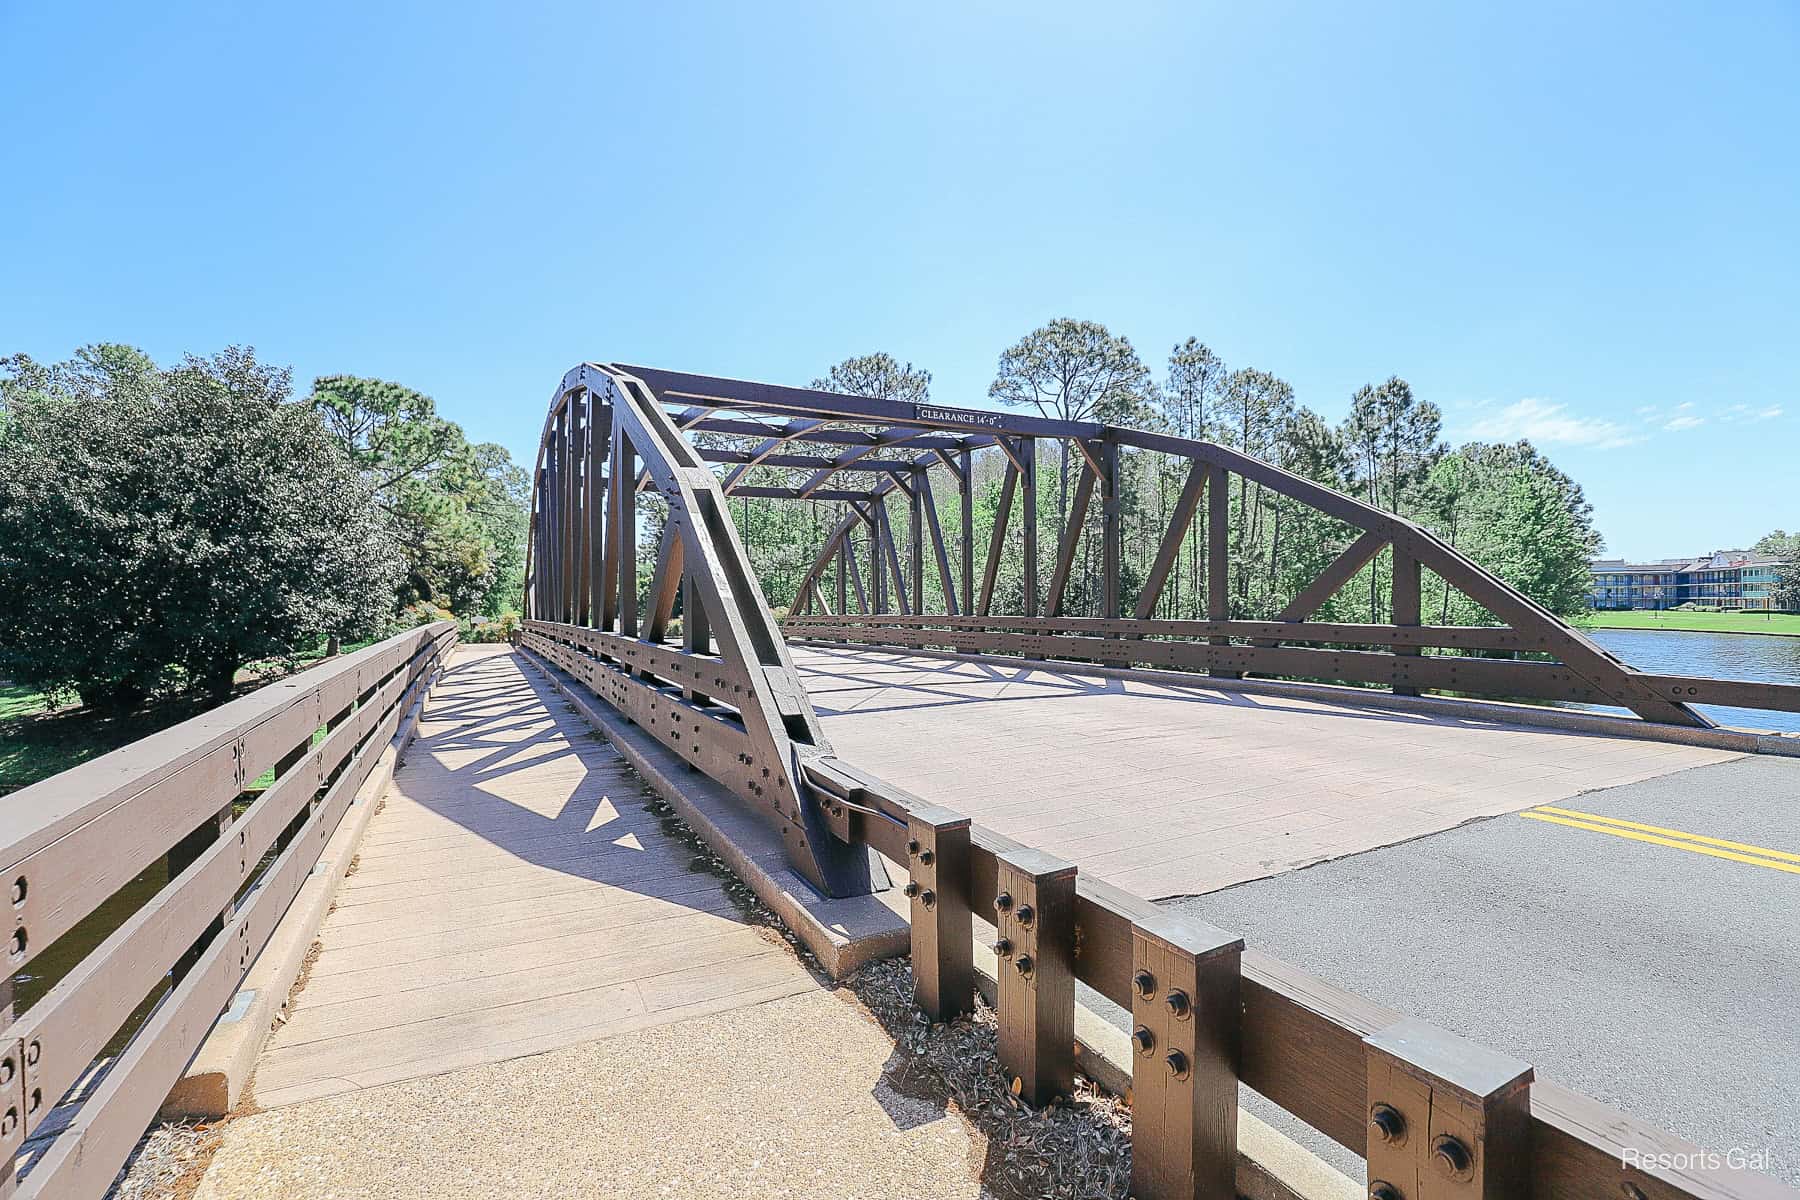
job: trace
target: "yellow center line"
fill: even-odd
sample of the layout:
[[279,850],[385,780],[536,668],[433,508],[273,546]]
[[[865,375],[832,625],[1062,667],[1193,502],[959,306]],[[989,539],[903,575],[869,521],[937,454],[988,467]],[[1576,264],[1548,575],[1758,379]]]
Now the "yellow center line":
[[1684,831],[1548,805],[1540,805],[1534,810],[1597,823],[1622,827],[1639,831],[1735,850],[1765,858],[1777,859],[1800,864],[1800,855],[1749,844],[1708,837]]
[[1575,820],[1536,810],[1520,812],[1520,816],[1536,820],[1682,850],[1765,868],[1800,875],[1800,866],[1771,860],[1691,842],[1673,839],[1627,829]]

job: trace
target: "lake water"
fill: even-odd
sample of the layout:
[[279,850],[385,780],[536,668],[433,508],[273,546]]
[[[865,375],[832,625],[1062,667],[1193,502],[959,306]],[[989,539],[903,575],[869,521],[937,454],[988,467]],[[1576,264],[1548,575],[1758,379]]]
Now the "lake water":
[[[1674,674],[1792,684],[1800,684],[1800,637],[1767,635],[1608,629],[1589,632],[1593,640],[1631,666],[1650,673]],[[1696,707],[1716,723],[1743,728],[1800,731],[1800,713],[1702,705]]]

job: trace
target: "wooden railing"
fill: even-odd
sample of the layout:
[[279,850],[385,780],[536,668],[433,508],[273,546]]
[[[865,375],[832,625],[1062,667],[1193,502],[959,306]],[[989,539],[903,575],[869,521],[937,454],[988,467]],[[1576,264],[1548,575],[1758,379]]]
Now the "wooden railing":
[[[1613,704],[1617,697],[1591,684],[1560,662],[1478,656],[1490,652],[1519,654],[1555,650],[1550,640],[1511,628],[1467,626],[1395,626],[1301,621],[1104,619],[888,614],[791,615],[782,622],[784,634],[795,639],[1089,662],[1120,668],[1142,667],[1203,672],[1233,678],[1247,675],[1385,686],[1401,692],[1443,691],[1494,698]],[[1669,701],[1800,713],[1800,685],[1637,673],[1638,680]]]
[[[431,683],[457,637],[455,623],[440,621],[332,660],[15,793],[0,808],[0,858],[12,913],[9,972],[18,973],[132,880],[167,854],[169,881],[70,969],[47,993],[14,1019],[10,985],[0,1015],[0,1193],[56,1199],[102,1196],[236,989],[403,720]],[[148,1015],[115,1058],[95,1063],[149,997],[161,991]],[[252,788],[269,771],[268,787]]]

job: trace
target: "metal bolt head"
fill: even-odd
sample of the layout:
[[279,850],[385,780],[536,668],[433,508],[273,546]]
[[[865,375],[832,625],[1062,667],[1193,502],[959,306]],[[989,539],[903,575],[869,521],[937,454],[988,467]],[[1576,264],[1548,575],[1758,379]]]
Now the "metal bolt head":
[[992,948],[997,957],[1003,960],[1011,957],[1014,948],[1009,939],[1002,938],[993,943]]
[[1134,988],[1139,996],[1148,1000],[1154,996],[1156,984],[1154,975],[1149,970],[1139,970],[1133,977]]
[[1035,918],[1035,909],[1029,904],[1020,904],[1017,909],[1016,917],[1022,927],[1030,927]]
[[1004,913],[1008,912],[1012,909],[1013,903],[1013,899],[1008,892],[1002,891],[996,897],[994,901],[994,906],[997,912]]
[[1446,1134],[1435,1139],[1432,1146],[1432,1158],[1442,1173],[1451,1176],[1461,1176],[1469,1172],[1473,1162],[1471,1152],[1465,1144],[1453,1136]]
[[926,888],[920,895],[921,902],[925,908],[929,910],[935,908],[936,896],[935,891]]
[[921,848],[920,842],[916,839],[909,839],[906,844],[906,848],[909,856],[917,856]]
[[1190,1073],[1190,1063],[1187,1055],[1179,1049],[1172,1049],[1165,1056],[1164,1060],[1171,1074],[1178,1079],[1185,1079]]
[[1370,1121],[1371,1129],[1382,1142],[1393,1145],[1403,1144],[1405,1140],[1406,1124],[1403,1114],[1389,1104],[1378,1103],[1371,1108]]
[[1153,1051],[1155,1043],[1154,1033],[1147,1027],[1140,1025],[1133,1030],[1132,1037],[1139,1053],[1147,1055]]
[[1019,974],[1025,977],[1031,977],[1035,966],[1033,957],[1028,954],[1020,954],[1015,964]]
[[935,852],[929,849],[924,849],[919,854],[919,861],[924,865],[929,866],[935,861]]
[[920,888],[917,882],[909,881],[903,888],[903,893],[906,897],[911,898],[918,896],[920,892]]
[[1186,993],[1179,989],[1171,989],[1167,994],[1165,1003],[1172,1016],[1179,1020],[1187,1018],[1191,1010],[1191,1003]]
[[1382,1180],[1375,1180],[1370,1183],[1368,1193],[1370,1200],[1402,1200],[1401,1192],[1391,1184]]

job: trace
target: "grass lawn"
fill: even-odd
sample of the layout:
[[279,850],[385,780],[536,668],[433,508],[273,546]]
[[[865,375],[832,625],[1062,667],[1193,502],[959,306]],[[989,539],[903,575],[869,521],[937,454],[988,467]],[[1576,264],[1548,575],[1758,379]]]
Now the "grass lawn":
[[1800,635],[1800,614],[1768,613],[1692,612],[1666,611],[1609,611],[1592,613],[1581,622],[1586,627],[1599,629],[1643,629]]

